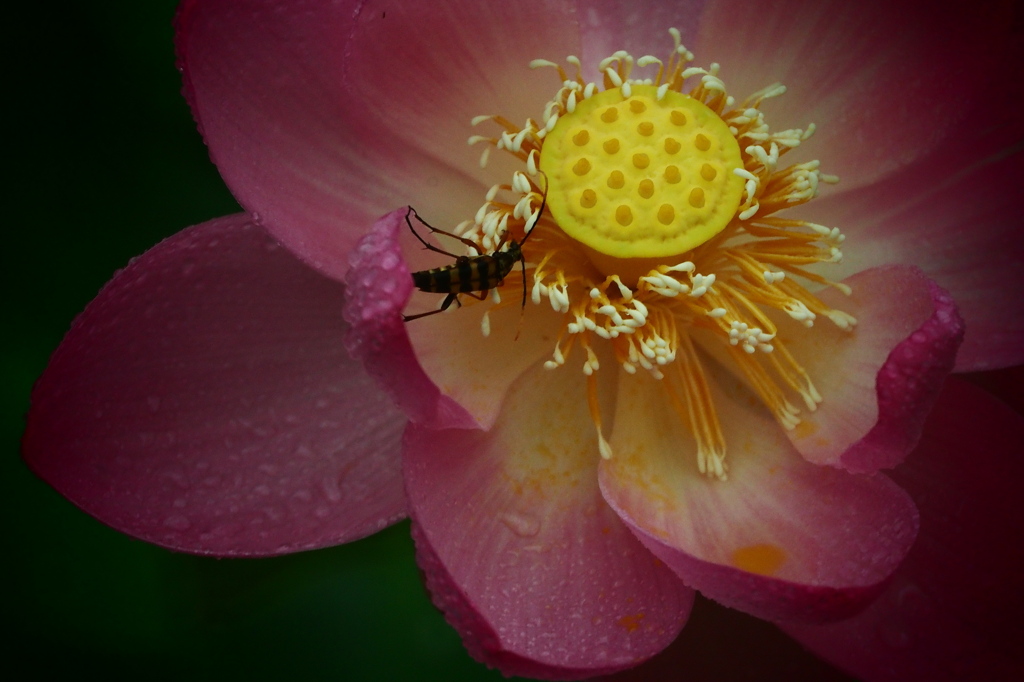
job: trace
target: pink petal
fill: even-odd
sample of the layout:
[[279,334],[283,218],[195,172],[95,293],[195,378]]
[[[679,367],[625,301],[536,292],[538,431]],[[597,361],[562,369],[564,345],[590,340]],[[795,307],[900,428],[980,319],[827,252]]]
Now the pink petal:
[[442,609],[474,657],[509,674],[539,676],[549,679],[576,679],[635,666],[669,644],[684,624],[694,595],[641,546],[603,501],[596,484],[597,443],[587,410],[583,375],[577,372],[545,371],[538,364],[512,388],[499,419],[490,431],[452,430],[436,431],[411,424],[406,433],[404,470],[420,564],[436,605]]
[[[588,0],[579,13],[582,52],[580,56],[587,78],[597,78],[596,67],[598,62],[618,50],[625,50],[636,58],[649,54],[665,59],[674,46],[668,30],[671,26],[680,30],[683,44],[693,47],[700,25],[700,18],[708,1],[704,0],[675,0],[668,2],[661,0]],[[698,55],[698,62],[703,63],[701,57],[713,61],[714,55]]]
[[854,315],[859,320],[852,333],[836,329],[828,320],[819,318],[808,333],[792,321],[780,330],[780,338],[799,329],[786,347],[805,368],[825,401],[813,412],[803,409],[797,429],[786,432],[797,449],[812,463],[838,465],[857,473],[867,473],[896,465],[915,447],[925,420],[953,364],[963,333],[963,324],[950,297],[914,267],[889,266],[864,272],[843,281],[854,290],[849,298],[833,290],[820,295],[824,303]]
[[1003,402],[1019,414],[1024,415],[1024,365],[999,370],[960,375],[959,378],[969,381]]
[[1024,534],[1024,523],[1019,488],[1024,472],[1019,446],[1024,440],[1024,420],[974,386],[951,378],[929,421],[918,450],[892,475],[917,501],[921,514],[920,538],[884,594],[868,610],[849,620],[821,627],[785,626],[786,630],[814,652],[864,680],[901,682],[905,680],[1019,680],[1024,664],[1019,618],[1024,606],[1019,578],[1024,574],[1024,557],[1019,540]]
[[[980,119],[939,151],[879,184],[817,202],[815,220],[841,227],[847,234],[841,271],[852,272],[884,263],[916,264],[951,294],[966,322],[966,335],[957,360],[957,370],[966,371],[1004,367],[1024,362],[1024,301],[1019,294],[1024,287],[1024,241],[1020,237],[1021,218],[1017,195],[1024,180],[1018,120]],[[1015,138],[1019,141],[1016,151],[1010,146]]]
[[722,606],[698,594],[684,631],[668,648],[640,666],[611,676],[600,678],[600,682],[748,682],[791,680],[795,682],[855,682],[854,680],[811,653],[772,624],[739,611]]
[[[526,9],[515,3],[473,0],[449,0],[443,3],[395,3],[388,0],[371,0],[362,5],[350,40],[346,46],[345,77],[350,97],[361,104],[362,114],[384,135],[450,163],[469,175],[483,177],[478,165],[481,148],[464,144],[470,134],[497,136],[502,130],[492,123],[472,130],[469,123],[477,115],[500,115],[520,126],[529,116],[541,123],[545,105],[562,84],[552,69],[531,70],[530,62],[541,57],[561,63],[567,55],[579,53],[579,33],[575,19],[575,3],[564,0],[550,0],[541,7]],[[494,181],[509,182],[502,174]]]
[[[477,423],[467,410],[441,392],[422,369],[410,344],[402,314],[412,292],[413,285],[400,237],[408,232],[406,220],[408,209],[403,208],[392,212],[377,221],[351,254],[351,268],[346,277],[347,292],[343,315],[351,326],[344,342],[352,357],[363,363],[368,374],[374,377],[381,388],[411,420],[426,423],[436,428],[473,428]],[[415,248],[407,243],[413,240],[410,236],[405,239],[407,248]]]
[[22,451],[30,467],[79,507],[122,532],[175,550],[214,555],[271,555],[337,544],[365,536],[405,516],[398,462],[399,438],[404,419],[343,350],[342,287],[302,265],[244,216],[236,215],[198,225],[161,243],[120,271],[78,318],[35,387]]
[[651,551],[671,567],[686,584],[721,603],[762,618],[818,622],[849,616],[874,598],[907,552],[917,532],[916,510],[907,495],[883,475],[860,476],[806,462],[792,447],[777,424],[757,406],[755,398],[723,373],[718,379],[727,390],[714,390],[715,403],[727,441],[728,481],[709,479],[698,472],[695,442],[667,401],[660,383],[646,377],[622,382],[611,445],[615,455],[602,463],[600,482],[605,498]]
[[[439,314],[413,321],[406,326],[412,347],[423,371],[445,396],[453,400],[473,416],[476,426],[488,429],[498,417],[505,395],[511,385],[528,367],[551,355],[559,327],[564,325],[564,318],[546,305],[538,307],[528,302],[524,312],[518,302],[488,315],[491,332],[485,337],[480,330],[483,313],[491,304],[476,305],[467,297],[467,305],[455,315]],[[510,277],[520,277],[520,272],[513,272]]]
[[[721,63],[721,76],[737,100],[780,80],[789,93],[768,105],[768,120],[774,129],[803,128],[812,121],[819,127],[804,158],[820,158],[826,171],[843,177],[842,192],[862,186],[888,174],[936,148],[948,135],[960,134],[957,125],[973,109],[988,105],[991,88],[1001,87],[996,68],[1004,54],[1012,22],[1007,7],[994,3],[936,3],[925,0],[870,0],[861,2],[780,0],[751,4],[743,0],[725,0],[712,3],[701,18],[699,40],[691,48],[702,66],[712,61]],[[965,58],[950,59],[949,45]]]
[[414,204],[438,226],[451,226],[474,214],[495,176],[483,176],[478,166],[479,149],[465,143],[475,131],[469,121],[477,114],[504,114],[521,124],[527,114],[539,118],[558,84],[549,73],[529,71],[528,62],[538,56],[564,57],[576,43],[576,30],[564,6],[540,22],[530,13],[507,3],[449,2],[442,5],[423,3],[315,3],[295,8],[273,0],[193,0],[183,5],[178,16],[177,46],[188,100],[215,162],[238,201],[291,250],[325,274],[342,279],[348,251],[376,217],[399,205]]
[[481,185],[420,150],[397,144],[377,128],[345,84],[345,46],[359,20],[350,3],[318,3],[302,10],[272,1],[193,0],[182,5],[178,14],[176,44],[185,81],[185,93],[212,157],[233,194],[254,217],[303,260],[338,280],[347,270],[347,252],[376,217],[397,205],[412,203],[428,209],[438,205],[432,182],[446,187],[446,197],[464,197],[462,212],[475,210],[471,200],[481,195]]

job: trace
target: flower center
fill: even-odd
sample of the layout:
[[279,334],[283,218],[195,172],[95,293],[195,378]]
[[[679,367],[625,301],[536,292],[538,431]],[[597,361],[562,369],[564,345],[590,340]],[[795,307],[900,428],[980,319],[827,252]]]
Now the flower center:
[[733,170],[743,167],[739,145],[723,120],[704,104],[681,93],[643,84],[630,87],[628,96],[619,88],[605,91],[576,103],[545,138],[539,165],[548,177],[548,204],[552,217],[566,234],[599,253],[617,258],[672,259],[702,244],[726,228],[738,210],[745,183]]
[[[543,123],[528,119],[522,128],[499,116],[478,116],[473,125],[491,120],[503,129],[498,137],[472,136],[469,143],[488,143],[480,162],[485,163],[491,147],[512,154],[525,165],[508,184],[492,187],[475,218],[458,227],[460,238],[479,246],[469,254],[487,254],[513,247],[525,257],[533,304],[549,304],[564,320],[545,368],[558,371],[575,354],[588,378],[587,398],[602,457],[614,456],[604,436],[595,373],[601,369],[600,357],[613,357],[622,371],[620,382],[642,371],[659,381],[664,398],[695,437],[699,472],[723,480],[727,477],[726,445],[704,366],[708,354],[744,380],[786,430],[800,425],[801,407],[813,412],[824,398],[777,334],[776,321],[786,316],[810,328],[821,317],[848,331],[857,321],[844,312],[827,307],[808,287],[833,287],[848,294],[850,288],[822,277],[813,266],[840,261],[843,236],[838,229],[774,214],[815,198],[820,182],[838,181],[820,172],[818,161],[780,167],[780,158],[812,135],[814,128],[771,131],[760,108],[764,100],[784,94],[782,85],[771,85],[739,104],[729,95],[714,63],[707,69],[687,66],[694,56],[680,44],[678,31],[670,29],[676,45],[666,61],[647,56],[637,60],[620,50],[598,64],[604,86],[583,79],[578,58],[566,58],[577,70],[572,77],[559,64],[537,59],[531,66],[556,68],[562,85],[544,110]],[[494,306],[518,305],[520,284],[509,282],[492,291]],[[653,78],[631,78],[632,66],[658,66]],[[491,330],[485,313],[482,331]]]

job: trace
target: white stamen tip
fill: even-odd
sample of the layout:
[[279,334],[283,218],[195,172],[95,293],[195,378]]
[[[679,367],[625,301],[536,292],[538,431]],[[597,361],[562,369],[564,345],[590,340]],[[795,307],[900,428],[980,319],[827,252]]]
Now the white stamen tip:
[[536,176],[538,171],[537,160],[538,155],[537,150],[533,149],[530,153],[527,158],[527,167],[528,173],[532,176]]

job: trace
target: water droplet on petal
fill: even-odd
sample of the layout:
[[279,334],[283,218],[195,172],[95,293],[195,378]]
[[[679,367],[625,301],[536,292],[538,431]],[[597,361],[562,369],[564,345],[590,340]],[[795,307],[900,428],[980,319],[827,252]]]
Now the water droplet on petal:
[[173,515],[166,518],[164,522],[165,526],[173,530],[184,531],[192,527],[190,522],[184,515]]
[[337,479],[332,476],[326,476],[321,483],[321,488],[325,496],[329,501],[334,502],[340,501],[342,496]]
[[189,487],[189,481],[183,469],[178,465],[173,464],[168,466],[161,472],[162,476],[170,480],[182,490],[187,490]]
[[540,522],[534,517],[519,514],[509,513],[503,513],[498,517],[508,528],[521,537],[533,537],[540,531]]

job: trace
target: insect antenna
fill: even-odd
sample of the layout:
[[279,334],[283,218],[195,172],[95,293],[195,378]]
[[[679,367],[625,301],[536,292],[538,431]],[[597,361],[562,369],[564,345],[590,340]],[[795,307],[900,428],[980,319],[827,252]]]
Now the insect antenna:
[[474,250],[479,251],[479,246],[474,242],[462,236],[434,227],[424,220],[412,206],[409,206],[405,218],[410,230],[426,249],[435,252],[457,259],[463,256],[451,253],[429,243],[415,230],[409,217],[415,215],[418,222],[425,226],[434,234],[440,234],[457,240]]
[[546,207],[546,202],[548,191],[548,179],[545,172],[537,169],[537,172],[541,174],[544,178],[545,183],[541,206],[539,210],[536,214],[537,217],[529,227],[528,231],[524,229],[525,234],[523,240],[518,244],[521,246],[525,243],[540,220]]

